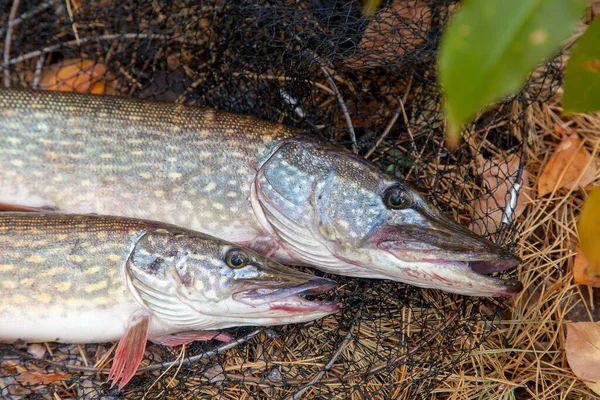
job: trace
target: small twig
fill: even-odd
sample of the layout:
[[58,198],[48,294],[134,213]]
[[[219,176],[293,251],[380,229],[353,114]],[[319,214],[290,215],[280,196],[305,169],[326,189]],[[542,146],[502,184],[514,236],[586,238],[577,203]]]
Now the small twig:
[[[317,54],[307,48],[306,50],[313,58],[325,76],[328,83],[335,94],[336,97],[341,108],[349,130],[352,143],[352,149],[355,154],[358,154],[358,147],[356,139],[356,135],[354,129],[347,106],[331,74],[325,66],[323,61]],[[300,43],[302,43],[301,39],[297,36],[294,37]]]
[[85,354],[85,353],[82,348],[80,344],[77,344],[77,348],[81,357],[82,357],[84,363],[86,367],[89,366],[89,363]]
[[[171,369],[174,364],[172,364],[161,373],[158,378],[157,377],[151,385],[145,392],[144,397],[143,395],[142,400],[145,400],[147,395],[150,391],[161,378]],[[175,376],[177,375],[180,370],[185,353],[185,349],[186,345],[185,344],[181,346],[181,350],[180,353],[175,361],[175,362],[179,361],[179,366],[176,371]]]
[[39,57],[35,68],[34,77],[32,81],[32,88],[34,89],[38,89],[41,81],[42,71],[46,59],[45,55],[43,55]]
[[[262,332],[263,328],[259,328],[246,335],[239,339],[235,339],[231,342],[220,346],[216,349],[211,351],[187,358],[181,363],[182,366],[194,362],[198,361],[202,359],[211,357],[234,348],[248,341]],[[167,367],[176,363],[177,361],[163,363],[157,364],[153,364],[139,369],[138,372],[151,371]]]
[[403,97],[399,99],[400,104],[386,128],[380,137],[367,153],[365,156],[365,160],[369,158],[375,150],[387,136],[396,122],[401,112],[403,112],[405,117],[405,121],[407,120],[406,113],[404,109],[404,105],[406,102],[412,86],[413,79],[413,75],[411,74],[405,93]]
[[334,92],[341,108],[349,130],[352,143],[352,149],[355,154],[358,154],[358,147],[355,133],[350,115],[348,109],[342,96],[334,80],[329,72],[321,63],[318,57],[316,57],[315,60],[321,70],[325,75],[327,81]]
[[[285,76],[277,76],[269,74],[258,74],[244,71],[243,73],[237,72],[233,72],[231,76],[242,77],[247,77],[265,79],[269,80],[290,81],[296,81],[296,78]],[[308,82],[318,88],[322,90],[331,95],[336,93],[328,87],[318,82],[310,80],[305,80]]]
[[[181,365],[186,365],[190,363],[198,361],[202,359],[211,357],[236,347],[246,342],[257,335],[262,332],[262,329],[257,329],[241,338],[220,346],[214,350],[191,357],[186,359],[181,362]],[[110,370],[108,368],[102,369],[94,367],[86,367],[61,363],[45,359],[34,357],[28,353],[20,350],[12,349],[13,353],[35,361],[41,361],[53,366],[79,372],[96,373],[100,372],[103,373],[108,374]],[[149,365],[138,369],[137,373],[156,370],[163,368],[167,368],[178,363],[177,359],[176,361]]]
[[[376,142],[369,150],[365,155],[365,159],[367,159],[372,155],[375,150],[387,136],[396,122],[401,112],[401,107],[399,106],[393,116],[389,123],[381,135]],[[399,99],[400,103],[403,100]]]
[[[87,37],[80,40],[73,40],[50,46],[45,47],[45,48],[28,53],[13,59],[8,62],[9,65],[13,65],[18,63],[59,49],[62,47],[67,47],[77,45],[82,45],[90,42],[97,41],[120,39],[149,39],[154,40],[158,39],[165,40],[170,40],[182,43],[195,43],[198,41],[191,41],[186,38],[175,38],[168,35],[156,34],[130,33],[126,34],[108,34],[95,37]],[[7,68],[6,62],[3,67],[6,72]]]
[[73,15],[70,3],[70,0],[65,0],[67,10],[70,20],[72,24],[72,28],[78,45],[80,45],[80,40],[75,21],[74,23]]
[[6,33],[4,48],[4,85],[6,88],[10,87],[10,71],[9,69],[10,53],[12,41],[12,36],[15,24],[14,21],[15,20],[17,11],[19,7],[20,0],[13,0],[13,2],[8,22],[8,27]]
[[319,381],[328,370],[330,370],[335,362],[347,345],[351,339],[355,324],[361,313],[359,312],[356,316],[349,329],[347,334],[335,353],[333,355],[330,360],[321,371],[312,378],[306,385],[296,392],[290,397],[287,398],[293,400],[298,399],[311,387]]

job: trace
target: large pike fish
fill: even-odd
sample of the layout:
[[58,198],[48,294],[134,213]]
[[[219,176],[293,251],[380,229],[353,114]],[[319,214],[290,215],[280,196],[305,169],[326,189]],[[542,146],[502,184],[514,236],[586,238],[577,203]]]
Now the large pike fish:
[[133,376],[142,358],[147,340],[172,346],[196,340],[231,340],[228,334],[211,331],[234,326],[287,324],[313,320],[339,310],[339,303],[307,300],[304,295],[321,293],[334,287],[334,281],[302,273],[268,260],[252,251],[210,236],[160,223],[131,219],[105,216],[22,213],[0,213],[0,286],[2,293],[0,304],[0,341],[57,341],[71,343],[105,342],[120,339],[109,377],[122,388]]
[[417,286],[476,296],[507,296],[519,292],[523,286],[517,281],[506,281],[484,275],[514,267],[520,261],[506,250],[476,235],[443,215],[408,185],[357,156],[285,126],[209,109],[118,97],[83,95],[69,93],[2,90],[0,96],[0,200],[6,209],[43,209],[77,213],[111,214],[159,220],[211,234],[248,247],[285,263],[309,265],[334,274],[401,281]]

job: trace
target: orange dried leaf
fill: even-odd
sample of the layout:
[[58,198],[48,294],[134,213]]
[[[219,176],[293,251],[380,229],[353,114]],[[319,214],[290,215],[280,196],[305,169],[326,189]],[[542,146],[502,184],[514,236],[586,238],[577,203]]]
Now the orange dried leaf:
[[583,251],[579,245],[575,245],[573,250],[577,253],[574,260],[573,271],[573,275],[575,283],[581,284],[593,287],[600,287],[600,276],[589,276],[589,262],[586,257]]
[[27,349],[27,352],[37,358],[41,358],[45,355],[46,351],[46,347],[42,344],[38,343],[33,343],[35,344],[30,344]]
[[18,361],[14,360],[5,360],[0,362],[0,375],[5,374],[14,374],[18,372],[17,368],[19,365]]
[[565,349],[567,360],[572,370],[578,378],[584,382],[591,390],[600,395],[600,322],[581,322],[567,324],[567,335]]
[[417,46],[423,43],[432,20],[432,11],[424,2],[418,1],[396,2],[378,12],[366,28],[359,44],[359,54],[349,58],[344,62],[348,68],[373,68],[385,65],[407,52],[409,53],[415,50]]
[[563,188],[573,189],[576,185],[587,186],[595,179],[597,172],[597,164],[595,160],[591,160],[591,156],[587,150],[583,147],[583,143],[576,133],[569,135],[566,131],[564,137],[547,164],[543,170],[538,181],[538,198],[552,192],[556,189]]
[[48,374],[37,372],[25,372],[15,376],[16,380],[19,382],[29,384],[48,384],[54,382],[68,379],[73,376],[69,374],[58,374],[56,373],[52,374]]
[[46,67],[42,73],[39,85],[40,89],[71,92],[102,94],[117,94],[119,85],[115,77],[110,73],[105,65],[94,60],[76,59],[74,60],[65,60],[60,63]]
[[[500,228],[504,218],[511,220],[519,217],[524,211],[531,196],[529,185],[529,173],[524,169],[519,177],[520,160],[516,154],[505,160],[489,160],[480,171],[485,185],[489,192],[474,201],[474,217],[469,228],[480,235],[487,233],[494,233]],[[518,196],[515,204],[513,196]],[[517,177],[520,178],[517,183]]]

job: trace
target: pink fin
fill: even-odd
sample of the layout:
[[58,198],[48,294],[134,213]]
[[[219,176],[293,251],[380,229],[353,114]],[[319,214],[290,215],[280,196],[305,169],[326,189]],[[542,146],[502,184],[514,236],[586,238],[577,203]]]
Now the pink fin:
[[128,330],[120,340],[118,344],[113,362],[108,378],[108,380],[113,380],[111,388],[120,380],[118,388],[120,390],[129,382],[134,375],[143,357],[147,339],[149,326],[149,315],[145,313],[142,315],[134,315],[129,323]]
[[224,332],[212,331],[186,331],[178,333],[162,336],[150,339],[153,343],[170,346],[175,346],[189,343],[197,340],[204,341],[215,339],[224,342],[230,342],[232,339],[230,335]]
[[53,212],[53,210],[48,208],[44,208],[32,207],[17,205],[4,203],[0,203],[0,212],[42,212],[46,213]]

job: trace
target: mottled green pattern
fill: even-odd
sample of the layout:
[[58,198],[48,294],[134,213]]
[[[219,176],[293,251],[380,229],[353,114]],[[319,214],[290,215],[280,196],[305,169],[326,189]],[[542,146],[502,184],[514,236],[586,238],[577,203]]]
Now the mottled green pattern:
[[[108,216],[49,213],[0,213],[0,286],[2,297],[0,304],[0,341],[27,340],[54,340],[77,343],[113,340],[122,336],[134,315],[149,314],[149,338],[157,338],[177,332],[205,330],[247,325],[268,325],[308,321],[339,310],[339,304],[330,302],[314,302],[303,299],[302,292],[318,293],[332,287],[334,282],[287,268],[239,246],[207,235],[162,223]],[[235,255],[245,261],[234,266],[226,260]]]
[[17,305],[20,310],[38,311],[43,314],[45,308],[58,305],[65,310],[76,309],[107,308],[121,301],[132,301],[133,297],[127,289],[124,272],[125,261],[139,237],[154,224],[120,218],[98,217],[2,213],[0,219],[0,283],[3,295],[0,305],[0,314],[8,312]]
[[[521,285],[480,275],[504,270],[519,262],[513,255],[443,216],[416,191],[359,157],[288,128],[248,117],[180,105],[112,97],[8,90],[0,93],[0,202],[32,207],[53,207],[69,213],[94,213],[153,219],[204,232],[247,247],[282,262],[314,266],[326,272],[349,276],[396,280],[428,288],[437,288],[467,295],[512,295],[520,290]],[[389,204],[389,193],[394,193],[396,205]]]
[[230,232],[242,240],[252,240],[261,231],[248,201],[252,181],[260,164],[271,153],[278,142],[297,133],[289,128],[247,117],[195,107],[106,96],[85,96],[67,93],[0,90],[0,184],[3,188],[0,201],[5,203],[56,208],[71,212],[92,212],[143,218],[156,218],[160,214],[160,220],[224,237]]

